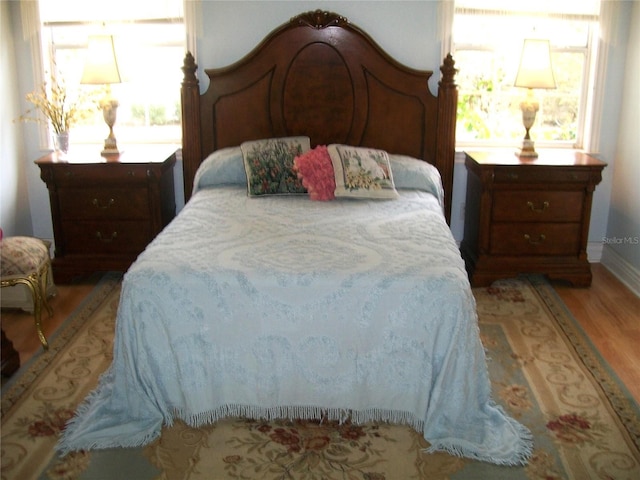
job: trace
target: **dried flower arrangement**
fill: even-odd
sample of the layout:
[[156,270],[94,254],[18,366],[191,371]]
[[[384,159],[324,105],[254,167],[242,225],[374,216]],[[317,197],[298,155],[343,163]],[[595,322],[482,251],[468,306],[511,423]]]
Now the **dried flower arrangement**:
[[[27,94],[26,98],[34,107],[18,118],[22,121],[31,121],[45,123],[50,123],[55,133],[59,134],[68,133],[71,127],[89,116],[97,108],[96,93],[88,93],[80,92],[76,98],[70,98],[65,83],[52,76],[50,88],[45,82],[39,89]],[[39,111],[45,118],[39,115]]]

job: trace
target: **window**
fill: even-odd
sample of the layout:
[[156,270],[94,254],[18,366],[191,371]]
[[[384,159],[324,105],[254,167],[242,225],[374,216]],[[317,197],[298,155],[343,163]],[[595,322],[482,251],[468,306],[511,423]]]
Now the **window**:
[[524,38],[544,38],[550,41],[552,62],[556,83],[556,89],[534,91],[541,106],[531,133],[537,146],[562,146],[582,148],[589,130],[589,112],[592,107],[589,92],[593,91],[593,82],[598,26],[599,0],[584,0],[521,2],[502,0],[455,0],[452,34],[452,49],[459,72],[457,79],[459,90],[457,141],[459,145],[513,145],[525,136],[519,104],[525,93],[524,89],[513,87]]
[[[42,46],[45,78],[52,74],[63,80],[70,94],[85,89],[100,89],[91,85],[80,85],[89,36],[104,34],[113,35],[116,54],[122,82],[111,86],[113,95],[119,102],[115,132],[119,145],[130,143],[179,143],[181,139],[180,112],[180,84],[182,80],[181,65],[184,57],[186,36],[182,0],[158,0],[151,2],[114,0],[99,3],[82,0],[40,0],[40,20],[42,28]],[[72,128],[73,143],[101,143],[107,135],[108,129],[99,112]]]

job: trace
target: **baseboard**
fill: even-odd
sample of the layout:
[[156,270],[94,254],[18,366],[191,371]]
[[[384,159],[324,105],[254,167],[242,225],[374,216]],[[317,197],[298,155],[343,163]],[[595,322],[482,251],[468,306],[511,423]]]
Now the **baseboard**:
[[590,263],[601,263],[603,252],[603,246],[604,246],[602,242],[589,242],[587,245],[587,258]]
[[602,251],[602,256],[601,263],[615,276],[633,292],[636,296],[640,297],[640,271],[623,258],[609,246],[605,245]]

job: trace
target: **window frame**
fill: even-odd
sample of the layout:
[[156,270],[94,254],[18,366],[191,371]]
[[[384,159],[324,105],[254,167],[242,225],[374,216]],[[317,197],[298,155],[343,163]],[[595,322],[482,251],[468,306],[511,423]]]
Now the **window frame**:
[[[145,39],[139,43],[155,49],[165,47],[180,50],[179,61],[170,63],[172,68],[179,72],[184,53],[188,49],[189,43],[195,39],[188,35],[188,17],[198,12],[177,0],[182,6],[182,16],[176,16],[156,18],[120,18],[108,21],[84,20],[42,20],[39,2],[33,2],[35,10],[28,15],[37,15],[37,23],[38,42],[32,42],[32,49],[40,61],[34,61],[34,79],[36,85],[41,85],[51,79],[51,73],[57,74],[56,55],[66,50],[86,51],[89,34],[115,33],[123,29],[132,29],[138,25],[153,26],[172,26],[181,25],[180,40],[174,33],[172,41],[167,42],[163,41],[149,42]],[[164,128],[172,135],[160,134],[147,134],[152,129],[149,125],[138,127],[123,124],[117,120],[114,130],[120,144],[148,143],[153,144],[181,144],[182,140],[180,101],[180,87],[178,78],[182,78],[181,74],[177,72],[175,89],[171,95],[175,96],[177,120],[172,123],[170,128]],[[86,131],[73,138],[72,142],[80,144],[98,144],[103,142],[108,133],[108,128],[102,118],[102,114],[98,112],[91,127],[79,127],[75,130],[93,128],[96,133],[87,135]],[[84,41],[56,42],[54,29],[75,28],[88,30]],[[51,130],[49,124],[43,123],[40,127],[40,138],[41,146],[51,147]],[[114,90],[128,87],[114,84]],[[172,111],[167,115],[173,115]],[[121,101],[120,110],[123,106]]]
[[[443,5],[442,22],[443,51],[451,52],[455,60],[457,51],[498,51],[491,42],[472,44],[457,42],[454,36],[454,22],[459,15],[473,15],[488,16],[492,15],[515,16],[534,19],[538,21],[557,19],[582,21],[586,23],[588,30],[585,46],[579,45],[559,46],[551,44],[551,55],[559,53],[581,53],[584,58],[582,77],[583,81],[578,97],[578,109],[576,123],[576,140],[560,140],[550,141],[534,137],[537,146],[544,148],[560,148],[585,149],[593,144],[592,134],[596,121],[595,111],[600,107],[597,103],[597,92],[602,88],[599,84],[601,80],[598,72],[604,67],[599,64],[599,39],[603,26],[602,12],[591,14],[552,12],[529,12],[516,8],[512,11],[492,10],[480,7],[457,6],[454,0]],[[457,147],[466,147],[487,148],[513,146],[521,139],[457,139]],[[535,121],[539,126],[540,116]],[[524,37],[518,37],[519,42]],[[457,67],[462,68],[458,62]],[[531,131],[535,132],[536,126]]]

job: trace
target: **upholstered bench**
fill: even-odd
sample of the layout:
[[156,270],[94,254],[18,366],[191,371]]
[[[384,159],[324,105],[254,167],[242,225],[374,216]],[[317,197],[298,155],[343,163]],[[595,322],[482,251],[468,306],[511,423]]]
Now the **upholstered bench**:
[[30,303],[24,305],[24,300],[13,303],[2,294],[2,307],[18,307],[33,312],[37,334],[44,349],[48,349],[48,343],[42,329],[41,315],[42,307],[45,307],[50,316],[54,313],[47,300],[47,294],[56,292],[52,280],[49,247],[44,241],[33,237],[17,236],[3,238],[0,230],[0,252],[1,256],[0,269],[0,285],[4,291],[6,287],[12,287],[25,286],[30,297]]

